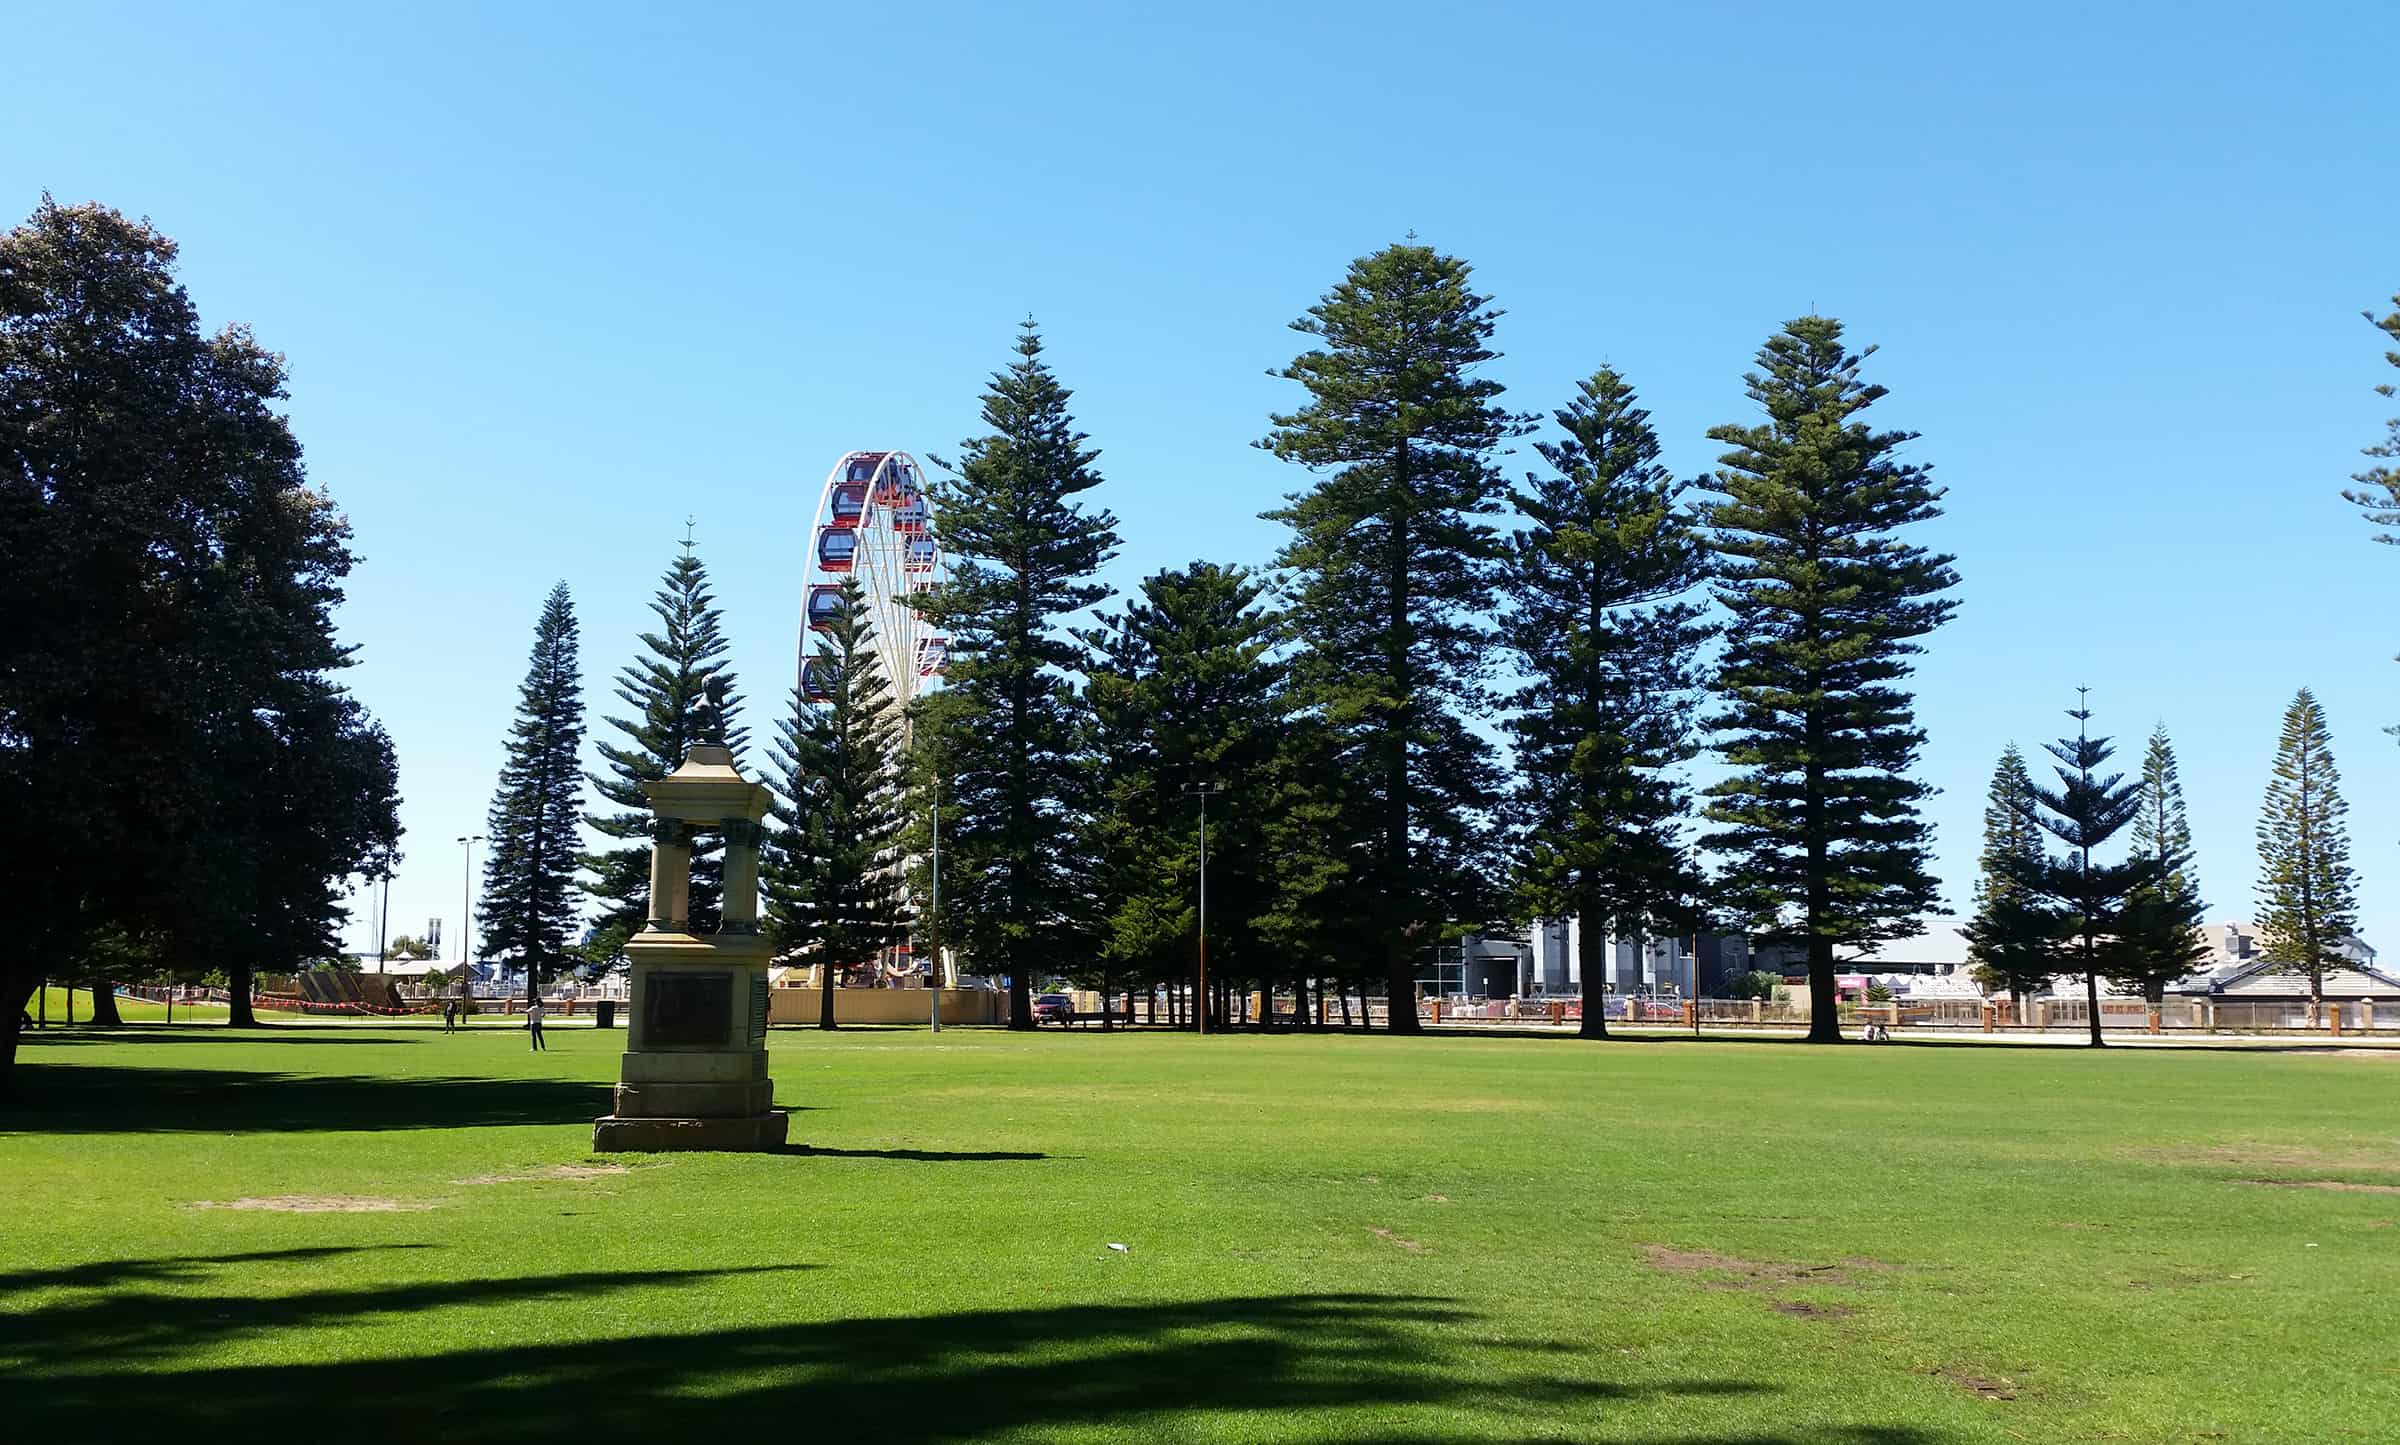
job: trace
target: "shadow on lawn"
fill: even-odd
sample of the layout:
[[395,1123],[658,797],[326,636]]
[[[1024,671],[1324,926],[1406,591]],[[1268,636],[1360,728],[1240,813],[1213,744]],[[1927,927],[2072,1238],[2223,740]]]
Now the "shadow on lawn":
[[[1341,1294],[1088,1305],[757,1324],[704,1331],[387,1354],[373,1359],[287,1363],[353,1322],[447,1306],[528,1307],[661,1286],[709,1290],[736,1270],[596,1274],[505,1280],[452,1280],[271,1295],[219,1294],[188,1278],[208,1261],[168,1260],[96,1268],[77,1282],[117,1292],[0,1314],[1,1391],[12,1429],[26,1439],[215,1438],[275,1420],[302,1421],[316,1437],[368,1441],[620,1441],[802,1434],[821,1440],[934,1445],[1021,1430],[1145,1432],[1202,1410],[1224,1416],[1231,1437],[1271,1428],[1281,1439],[1319,1423],[1329,1438],[1403,1440],[1420,1410],[1452,1439],[1461,1424],[1503,1439],[1606,1423],[1613,1407],[1646,1400],[1773,1394],[1751,1381],[1703,1379],[1631,1384],[1555,1373],[1571,1357],[1605,1371],[1610,1356],[1540,1343],[1504,1355],[1522,1370],[1458,1357],[1457,1340],[1479,1317],[1442,1298]],[[180,1367],[186,1353],[243,1344],[279,1363]],[[579,1308],[619,1329],[639,1328],[642,1300]],[[1831,1436],[1865,1445],[1911,1445],[1927,1436],[1874,1430]],[[1396,1415],[1305,1420],[1307,1412],[1396,1411]],[[222,1264],[254,1272],[273,1260],[228,1255]],[[429,1318],[416,1336],[430,1344],[449,1331]],[[132,1287],[172,1278],[172,1294]],[[30,1282],[0,1275],[0,1292]],[[310,1329],[306,1341],[275,1332]]]
[[215,1069],[146,1068],[98,1064],[51,1065],[19,1062],[15,1097],[0,1109],[0,1132],[78,1133],[355,1131],[587,1123],[613,1108],[611,1083],[546,1078],[344,1076]]
[[266,1043],[321,1044],[335,1043],[418,1044],[431,1037],[433,1032],[372,1029],[356,1025],[293,1023],[235,1029],[220,1023],[181,1023],[137,1022],[114,1026],[79,1024],[66,1028],[56,1024],[20,1033],[21,1058],[30,1056],[39,1048],[102,1044]]

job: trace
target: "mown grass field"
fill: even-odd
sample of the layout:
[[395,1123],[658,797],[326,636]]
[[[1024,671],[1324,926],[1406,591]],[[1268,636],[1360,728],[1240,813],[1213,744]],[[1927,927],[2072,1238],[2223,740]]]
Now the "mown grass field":
[[0,1118],[0,1416],[13,1440],[289,1438],[392,1440],[1850,1441],[2392,1440],[2400,1426],[2400,1057],[2212,1052],[1487,1039],[777,1031],[774,1070],[798,1150],[780,1156],[590,1156],[623,1035],[560,1025],[545,1056],[492,1020],[452,1038],[430,1023],[56,1031],[25,1046],[21,1103]]

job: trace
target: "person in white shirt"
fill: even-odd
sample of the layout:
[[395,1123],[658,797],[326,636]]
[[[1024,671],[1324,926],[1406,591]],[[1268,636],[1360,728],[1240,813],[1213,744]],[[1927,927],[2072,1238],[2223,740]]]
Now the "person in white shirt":
[[527,1007],[526,1016],[531,1048],[537,1051],[546,1051],[543,1029],[544,1007],[537,997]]

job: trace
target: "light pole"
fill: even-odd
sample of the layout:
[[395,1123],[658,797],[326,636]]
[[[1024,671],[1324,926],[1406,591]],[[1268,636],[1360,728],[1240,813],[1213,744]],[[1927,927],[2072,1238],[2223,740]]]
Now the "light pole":
[[485,841],[485,835],[466,835],[455,840],[464,846],[464,862],[462,868],[462,912],[459,932],[461,947],[460,989],[462,1001],[469,997],[469,967],[472,920],[471,912],[472,850],[475,843]]
[[1204,1037],[1207,1031],[1208,1001],[1206,986],[1206,944],[1208,843],[1207,838],[1207,805],[1209,797],[1224,790],[1219,784],[1186,784],[1181,792],[1199,799],[1198,948],[1196,982],[1196,1020],[1198,1033]]
[[938,775],[935,780],[932,808],[931,877],[929,916],[933,938],[933,952],[928,967],[930,1031],[937,1034],[941,1029],[939,993],[947,978],[943,963],[939,910],[940,862],[941,783]]

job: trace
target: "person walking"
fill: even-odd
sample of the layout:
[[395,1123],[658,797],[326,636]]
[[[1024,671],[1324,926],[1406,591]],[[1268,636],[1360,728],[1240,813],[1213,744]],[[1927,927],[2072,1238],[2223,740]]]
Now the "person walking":
[[538,996],[529,1003],[526,1011],[527,1027],[530,1037],[530,1046],[534,1051],[547,1051],[543,1031],[544,1008]]
[[458,1005],[457,1000],[445,997],[442,1002],[442,1013],[445,1033],[456,1033]]

